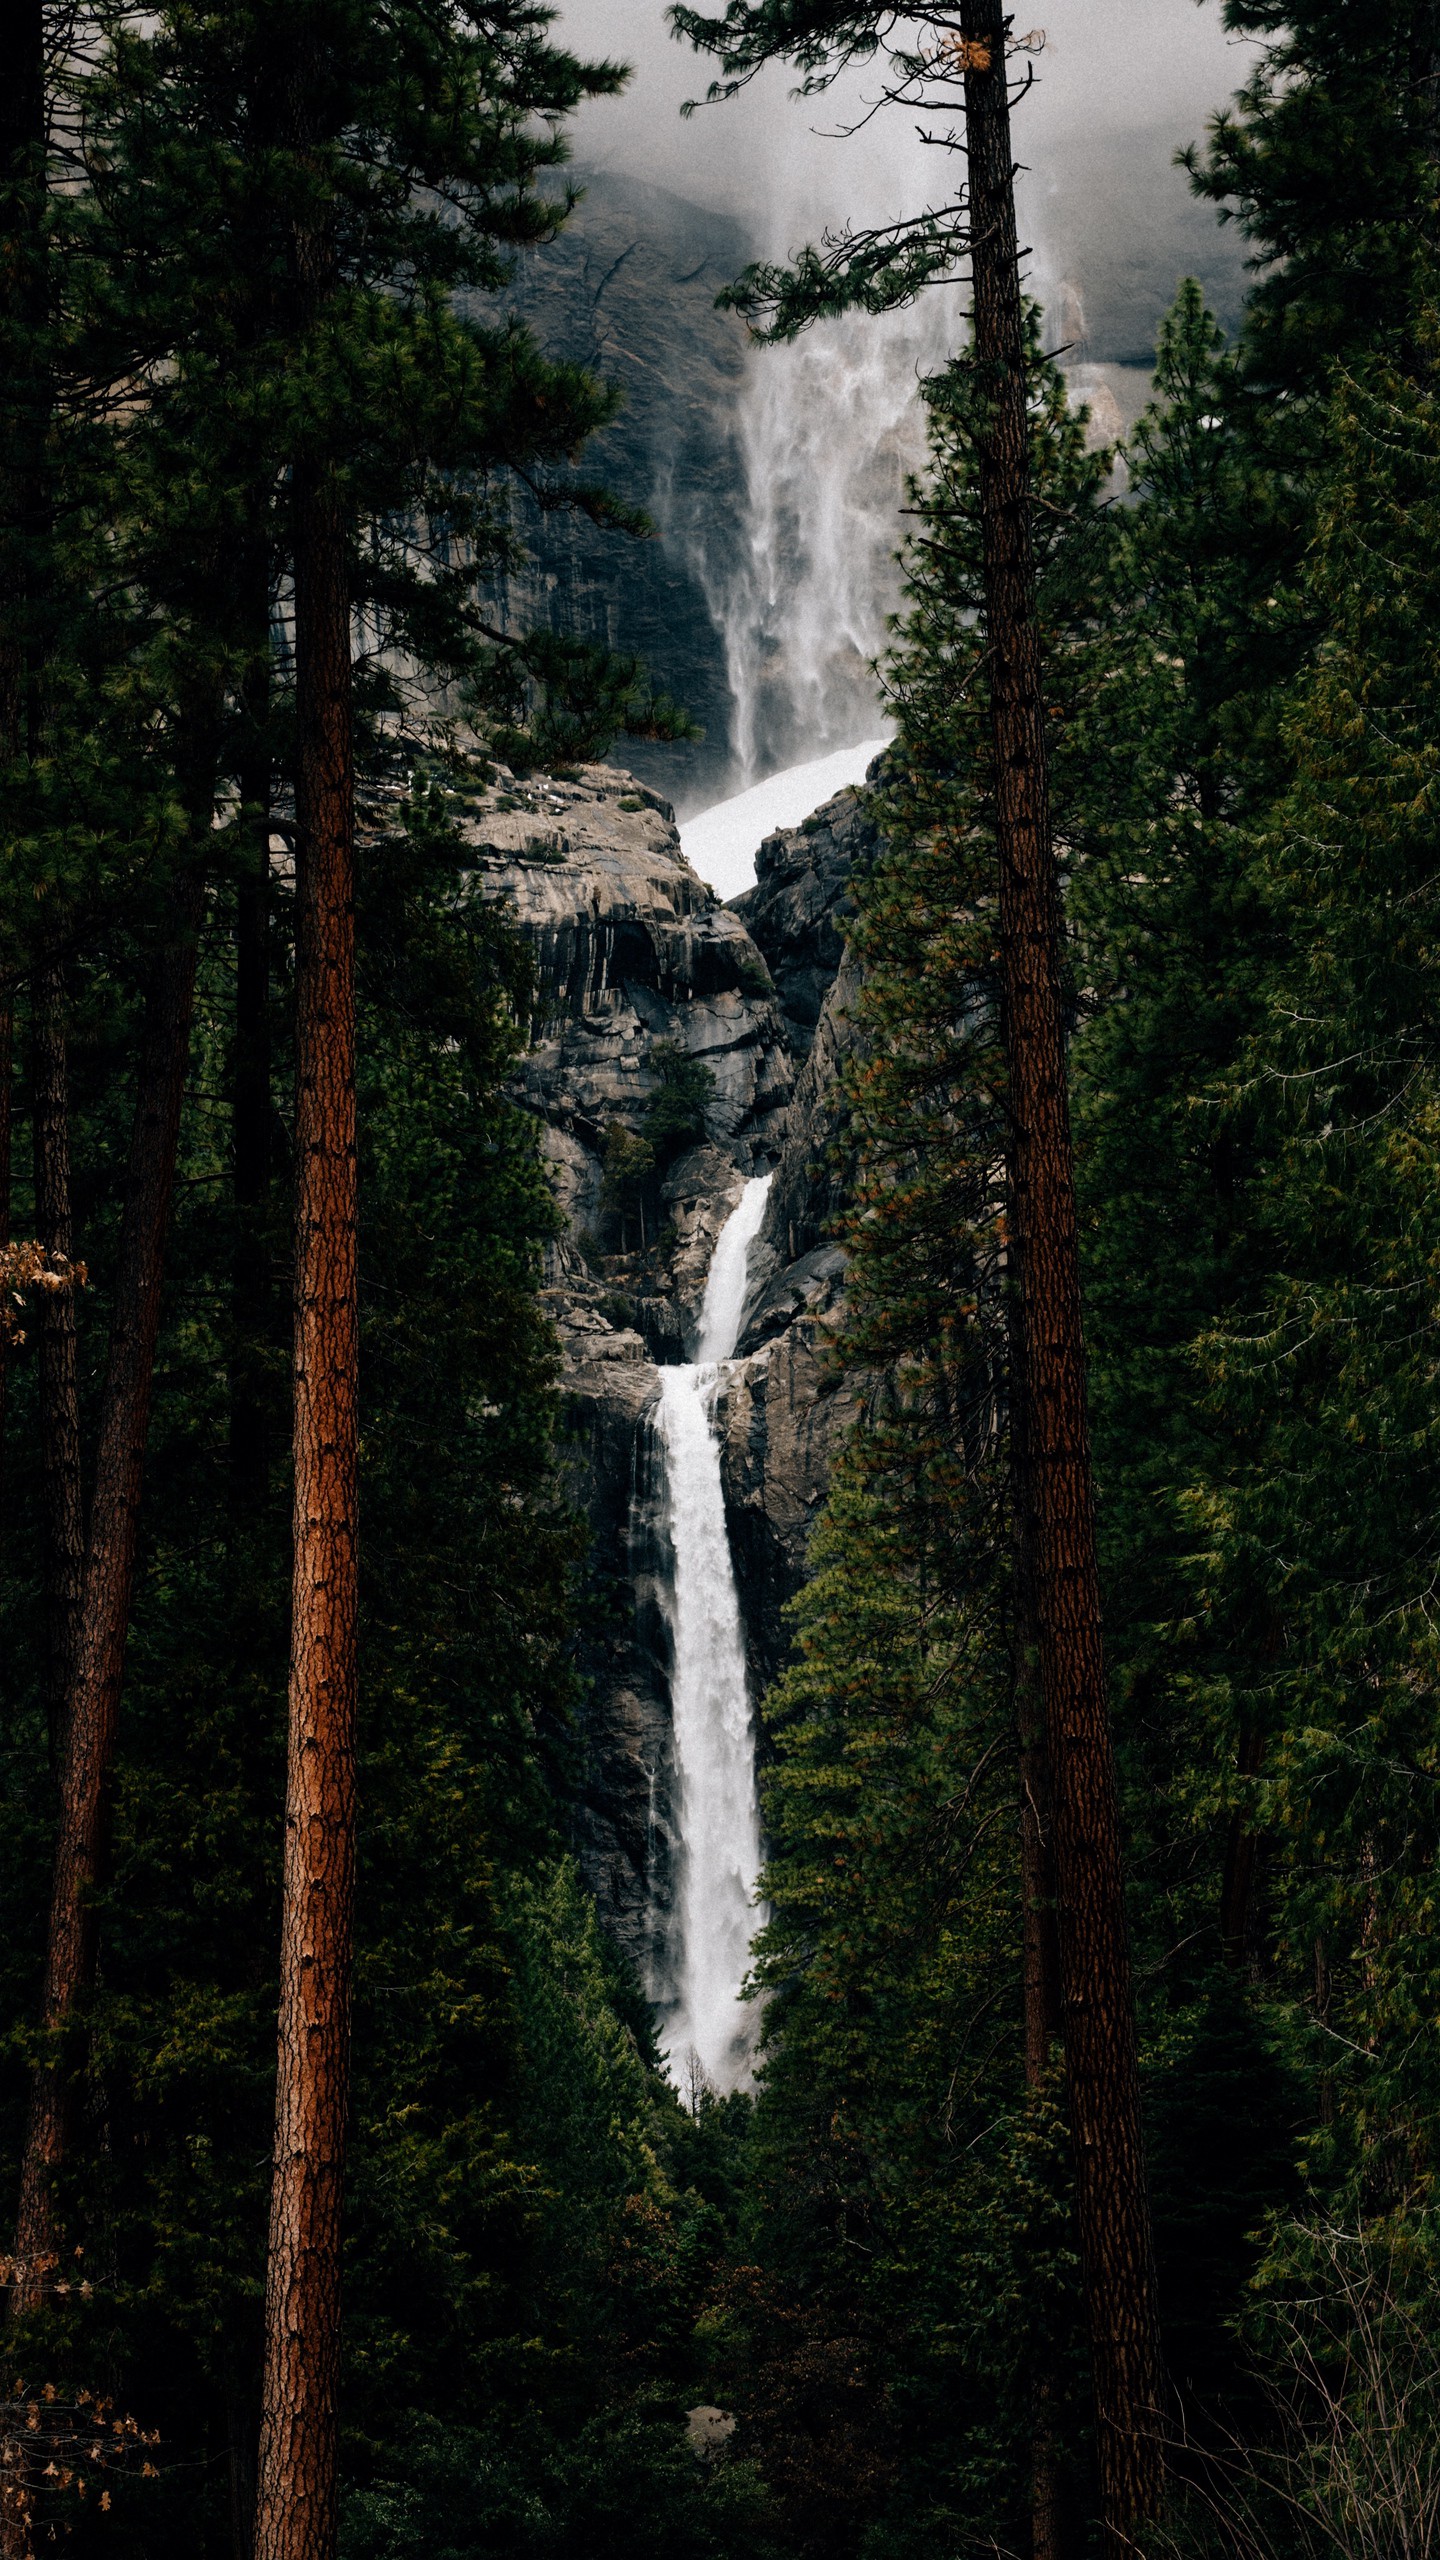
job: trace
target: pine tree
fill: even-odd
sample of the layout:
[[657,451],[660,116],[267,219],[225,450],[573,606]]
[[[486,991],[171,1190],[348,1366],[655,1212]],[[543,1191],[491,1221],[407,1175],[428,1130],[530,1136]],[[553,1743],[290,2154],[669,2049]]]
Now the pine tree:
[[[354,1681],[353,999],[348,992],[353,828],[351,616],[379,618],[390,653],[364,697],[366,750],[383,764],[425,683],[482,679],[495,647],[482,615],[485,580],[512,555],[502,475],[563,462],[614,403],[582,370],[547,363],[516,326],[461,314],[455,292],[503,284],[508,246],[546,239],[568,208],[535,184],[564,154],[555,119],[618,80],[543,41],[544,15],[522,5],[480,22],[417,7],[399,28],[360,8],[199,21],[187,14],[110,28],[108,47],[84,67],[88,181],[65,198],[64,324],[83,348],[87,429],[75,447],[88,527],[110,557],[111,627],[101,661],[117,673],[116,751],[147,763],[133,813],[146,824],[145,788],[175,793],[207,862],[257,825],[246,777],[275,754],[274,686],[257,714],[256,633],[283,565],[293,568],[299,677],[295,795],[300,902],[300,1442],[332,1476],[316,1501],[300,1468],[296,1636],[297,1728],[313,1714],[307,1655],[327,1597],[335,1606],[328,1795],[342,1869],[353,1854],[347,1780]],[[169,1167],[140,1143],[152,1129],[173,1149],[200,878],[191,859],[159,1010],[172,1035],[158,1085],[140,1077],[133,1305],[122,1254],[112,1367],[117,1393],[102,1413],[96,1508],[64,1765],[52,1952],[19,2255],[49,2256],[54,2187],[66,2147],[66,2036],[93,1974],[93,1901],[109,1804]],[[53,862],[56,829],[31,832],[47,891],[65,884],[72,930],[93,940],[131,888],[115,833],[114,768],[104,848]],[[332,2053],[310,2151],[333,2204],[343,2115],[348,1953],[343,1876],[330,1949]],[[318,2275],[320,2310],[305,2343],[318,2386],[320,2532],[332,2531],[335,2237],[300,2263]],[[94,650],[64,663],[76,707],[92,712]],[[267,2484],[267,2533],[295,2483],[312,2457]],[[602,495],[567,477],[560,501],[619,516]],[[150,858],[185,852],[172,804]],[[306,1557],[312,1518],[329,1510],[331,1554]],[[84,556],[75,554],[77,611],[94,619]],[[211,829],[218,788],[230,825]]]
[[1077,2168],[1077,2210],[1092,2327],[1102,2512],[1113,2537],[1158,2504],[1160,2391],[1139,2107],[1138,2069],[1120,1857],[1119,1819],[1100,1626],[1063,1015],[1060,912],[1054,868],[1029,479],[1028,354],[1022,310],[1009,134],[1009,30],[999,5],[968,8],[937,47],[894,38],[865,7],[834,13],[757,5],[711,20],[687,7],[671,12],[678,30],[719,58],[722,75],[710,95],[730,94],[776,56],[796,62],[808,88],[824,88],[846,61],[887,49],[890,97],[908,101],[963,87],[967,144],[967,193],[947,209],[804,252],[789,270],[751,269],[731,298],[785,336],[824,311],[898,303],[967,254],[972,275],[974,350],[981,393],[976,441],[999,897],[997,922],[1018,1401],[1016,1508],[1023,1590],[1033,1593],[1040,1684],[1045,1698],[1063,2028]]
[[[1265,1736],[1258,1795],[1285,1848],[1270,1915],[1271,1943],[1296,1996],[1309,2004],[1319,2046],[1338,2031],[1351,2041],[1326,2053],[1327,2107],[1339,2107],[1352,2172],[1373,2203],[1424,2193],[1431,2175],[1426,2072],[1412,2076],[1408,2024],[1426,2002],[1432,1942],[1414,1897],[1427,1870],[1429,1727],[1413,1718],[1427,1682],[1432,1457],[1423,1315],[1432,1167],[1433,998],[1430,944],[1433,655],[1429,590],[1435,454],[1434,358],[1403,375],[1378,360],[1339,388],[1308,593],[1328,635],[1292,697],[1286,726],[1296,774],[1256,837],[1277,942],[1258,1017],[1231,1073],[1232,1107],[1245,1112],[1255,1173],[1246,1284],[1208,1330],[1203,1349],[1211,1394],[1240,1424],[1230,1463],[1196,1472],[1214,1610],[1230,1618],[1258,1591],[1271,1637],[1252,1672]],[[1434,325],[1415,315],[1420,345]]]
[[1440,98],[1440,31],[1432,0],[1388,0],[1359,16],[1340,0],[1306,0],[1287,8],[1272,0],[1226,0],[1226,25],[1261,47],[1255,67],[1232,107],[1215,119],[1206,149],[1187,154],[1197,189],[1242,225],[1260,273],[1247,302],[1245,372],[1266,395],[1269,428],[1278,445],[1305,448],[1306,423],[1288,413],[1325,401],[1329,365],[1356,346],[1407,347],[1435,236]]

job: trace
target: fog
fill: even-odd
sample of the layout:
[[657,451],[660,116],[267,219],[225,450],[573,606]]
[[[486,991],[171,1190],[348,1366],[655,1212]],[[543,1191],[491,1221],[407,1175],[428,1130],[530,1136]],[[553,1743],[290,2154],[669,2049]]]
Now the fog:
[[[601,173],[655,254],[653,302],[618,325],[612,304],[595,347],[603,362],[630,363],[630,382],[666,381],[641,488],[674,574],[697,580],[704,604],[685,624],[693,643],[719,656],[711,687],[728,700],[723,725],[711,712],[702,774],[673,753],[666,785],[687,815],[776,776],[874,740],[885,715],[875,669],[902,598],[901,547],[908,480],[926,467],[925,420],[916,385],[942,365],[963,336],[963,293],[948,285],[880,321],[854,315],[817,326],[790,348],[749,349],[738,365],[715,446],[728,462],[677,507],[673,452],[713,303],[680,316],[665,297],[692,276],[667,276],[663,259],[715,215],[728,217],[710,277],[722,281],[748,253],[781,258],[828,228],[884,222],[954,197],[964,164],[922,144],[906,108],[874,105],[884,77],[878,62],[818,98],[795,99],[792,76],[777,67],[734,98],[681,118],[682,103],[702,95],[714,66],[671,39],[660,0],[565,0],[560,30],[579,51],[632,65],[626,93],[586,108],[573,141],[580,172]],[[1196,275],[1222,324],[1234,326],[1243,290],[1244,240],[1195,197],[1175,158],[1245,81],[1254,53],[1226,36],[1215,0],[1029,0],[1044,39],[1014,124],[1028,280],[1097,443],[1120,443],[1150,392],[1155,335],[1181,276]],[[613,241],[596,273],[594,310],[618,271]],[[661,668],[677,623],[657,616]],[[684,217],[676,195],[705,211]]]
[[[951,170],[917,140],[903,109],[885,108],[862,130],[837,140],[878,93],[878,66],[857,72],[825,97],[796,101],[786,72],[774,69],[736,98],[681,120],[681,104],[702,92],[713,66],[671,38],[659,0],[568,0],[562,32],[579,49],[630,63],[633,76],[623,97],[588,107],[576,133],[577,158],[590,166],[623,170],[741,219],[767,253],[782,253],[829,222],[890,216],[922,206],[950,184]],[[1159,219],[1167,237],[1214,247],[1213,215],[1194,204],[1172,158],[1177,147],[1203,138],[1206,120],[1241,84],[1252,49],[1225,35],[1216,0],[1033,0],[1046,43],[1035,59],[1036,84],[1017,112],[1015,132],[1035,281],[1042,293],[1074,264],[1070,244],[1077,227],[1087,234],[1093,268],[1102,235],[1122,260]]]

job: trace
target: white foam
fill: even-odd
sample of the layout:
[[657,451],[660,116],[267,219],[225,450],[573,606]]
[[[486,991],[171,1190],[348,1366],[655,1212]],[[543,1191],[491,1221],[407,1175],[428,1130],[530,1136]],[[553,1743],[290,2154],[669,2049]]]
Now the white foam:
[[863,782],[867,767],[889,740],[878,737],[780,772],[734,797],[681,823],[679,832],[684,853],[698,874],[723,899],[731,899],[755,883],[755,857],[764,838],[778,829],[794,827],[842,789]]

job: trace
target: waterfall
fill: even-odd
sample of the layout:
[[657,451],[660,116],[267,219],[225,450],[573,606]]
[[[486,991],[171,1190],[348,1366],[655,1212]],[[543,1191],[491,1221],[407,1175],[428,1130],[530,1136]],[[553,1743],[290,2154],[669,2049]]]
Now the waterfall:
[[771,1176],[751,1178],[717,1239],[704,1294],[696,1362],[660,1370],[659,1434],[664,1453],[673,1565],[668,1614],[672,1643],[672,1701],[679,1851],[677,2001],[665,2035],[670,2068],[682,2079],[693,2056],[710,2085],[726,2094],[749,2077],[754,2017],[739,1997],[756,1923],[754,1895],[760,1862],[759,1815],[743,1630],[724,1509],[719,1442],[712,1422],[720,1365],[733,1355],[744,1307],[749,1249],[760,1227]]
[[938,369],[957,340],[953,297],[940,292],[880,320],[856,313],[815,325],[794,343],[752,351],[737,416],[748,496],[743,538],[697,563],[724,640],[733,704],[732,748],[736,791],[771,773],[876,735],[879,698],[871,664],[885,644],[887,618],[901,603],[899,551],[908,477],[923,468],[926,446],[919,378]]

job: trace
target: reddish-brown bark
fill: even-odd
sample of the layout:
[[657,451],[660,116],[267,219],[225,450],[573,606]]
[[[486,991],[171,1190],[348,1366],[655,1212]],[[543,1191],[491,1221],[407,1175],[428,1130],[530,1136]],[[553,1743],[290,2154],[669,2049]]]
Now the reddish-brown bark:
[[101,1866],[134,1572],[143,1464],[148,1430],[164,1256],[189,1048],[202,887],[198,870],[185,877],[175,895],[175,924],[155,967],[147,1004],[115,1287],[114,1315],[98,1431],[94,1488],[75,1666],[60,1743],[59,1811],[42,2010],[47,2049],[33,2079],[17,2225],[14,2309],[19,2315],[36,2308],[55,2243],[54,2182],[66,2152],[73,2062],[66,2040],[95,1972],[94,1888]]
[[356,1169],[351,650],[345,519],[328,480],[300,472],[296,495],[297,852],[296,1205],[294,1440],[294,1568],[275,2146],[269,2242],[256,2560],[332,2560],[334,2545],[342,2191],[348,2096],[354,1876],[357,1505]]
[[1018,1272],[1028,1505],[1034,1524],[1035,1603],[1050,1759],[1053,1857],[1067,2094],[1074,2154],[1078,2235],[1090,2327],[1102,2520],[1112,2548],[1125,2544],[1131,2524],[1157,2511],[1161,2492],[1160,2377],[1113,1749],[1108,1716],[1095,1542],[1060,954],[1030,501],[1027,371],[1014,206],[1004,21],[1000,0],[966,0],[963,20],[975,348],[988,413],[978,456],[995,766],[1001,967],[1010,1131],[1010,1192]]
[[[58,1756],[65,1712],[76,1670],[83,1591],[85,1555],[75,1291],[67,1287],[39,1295],[36,1311],[46,1642],[46,1693],[52,1756]],[[53,1267],[73,1263],[66,989],[63,968],[57,960],[38,970],[34,979],[31,1051],[31,1104],[37,1237]]]

